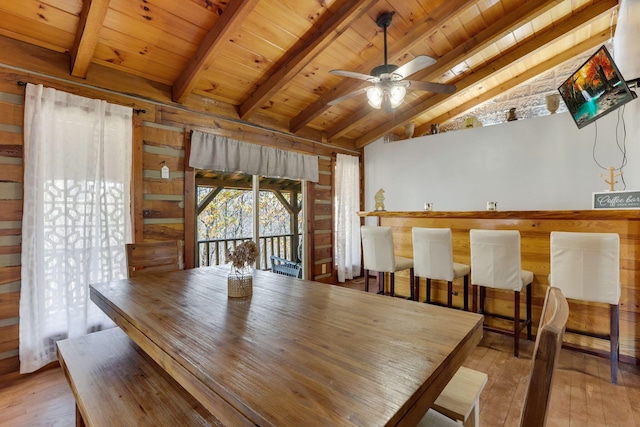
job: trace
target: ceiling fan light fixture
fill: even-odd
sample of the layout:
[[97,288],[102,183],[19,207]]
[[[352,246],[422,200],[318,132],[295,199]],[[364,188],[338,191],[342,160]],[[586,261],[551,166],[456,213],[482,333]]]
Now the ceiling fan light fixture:
[[389,98],[392,109],[398,107],[403,101],[406,94],[406,90],[405,86],[401,85],[393,85],[390,89],[389,94]]
[[384,90],[380,86],[376,85],[368,88],[366,92],[367,94],[368,102],[370,106],[376,109],[381,109],[382,102],[384,95]]

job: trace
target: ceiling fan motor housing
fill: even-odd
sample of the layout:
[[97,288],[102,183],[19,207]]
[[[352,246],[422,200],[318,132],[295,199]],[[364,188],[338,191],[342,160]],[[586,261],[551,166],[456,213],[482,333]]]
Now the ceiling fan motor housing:
[[[391,74],[400,67],[394,64],[384,64],[382,65],[376,66],[376,67],[372,69],[370,74],[374,76],[379,77],[384,74]],[[402,78],[402,76],[399,77]]]

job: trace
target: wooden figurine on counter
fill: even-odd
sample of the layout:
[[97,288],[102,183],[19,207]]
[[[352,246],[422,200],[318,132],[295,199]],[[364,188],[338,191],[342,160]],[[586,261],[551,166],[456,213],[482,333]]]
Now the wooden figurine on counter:
[[378,211],[383,211],[385,210],[384,201],[384,191],[381,187],[378,191],[374,196],[375,204],[375,210]]

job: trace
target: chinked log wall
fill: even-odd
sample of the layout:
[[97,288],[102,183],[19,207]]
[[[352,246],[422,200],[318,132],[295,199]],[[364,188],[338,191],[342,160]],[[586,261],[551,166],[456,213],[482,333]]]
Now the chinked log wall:
[[[308,205],[310,212],[308,242],[312,243],[309,259],[309,277],[315,281],[334,282],[331,232],[333,173],[332,153],[337,152],[355,153],[324,145],[304,141],[294,145],[295,138],[285,138],[280,134],[231,122],[206,114],[143,101],[73,83],[0,68],[0,376],[18,371],[20,268],[23,184],[23,139],[24,87],[17,86],[18,80],[39,84],[83,96],[102,99],[118,104],[131,106],[146,111],[134,116],[133,194],[134,218],[134,233],[136,241],[155,241],[185,239],[185,220],[189,222],[189,215],[185,216],[185,145],[189,142],[190,130],[197,129],[259,144],[270,144],[276,147],[319,155],[320,183],[310,185]],[[160,173],[163,161],[170,167],[170,179],[161,179]]]
[[[533,295],[533,307],[534,327],[537,326],[548,282],[550,259],[550,231],[588,232],[610,232],[620,234],[620,273],[622,290],[620,304],[620,348],[622,361],[638,360],[640,356],[640,313],[638,296],[640,292],[640,264],[638,260],[640,237],[640,216],[637,211],[521,211],[499,212],[379,212],[361,213],[361,216],[378,217],[380,225],[392,227],[397,255],[413,257],[411,227],[446,227],[452,229],[454,261],[470,265],[469,229],[510,229],[519,230],[521,234],[521,248],[522,268],[534,272]],[[568,330],[584,331],[606,336],[609,331],[609,305],[570,301],[570,318],[567,326]],[[512,295],[505,292],[494,292],[487,290],[486,312],[513,317]],[[578,334],[566,333],[564,342],[589,348],[595,352],[608,351],[609,345],[608,341]],[[446,302],[446,282],[432,281],[432,297],[442,303]],[[454,305],[462,306],[462,279],[453,284],[459,295],[453,299]],[[400,292],[408,292],[408,274],[396,282]],[[510,325],[501,320],[488,318],[486,322],[507,329]],[[424,278],[421,282],[420,299],[425,300]],[[521,313],[524,313],[524,297],[522,299]]]

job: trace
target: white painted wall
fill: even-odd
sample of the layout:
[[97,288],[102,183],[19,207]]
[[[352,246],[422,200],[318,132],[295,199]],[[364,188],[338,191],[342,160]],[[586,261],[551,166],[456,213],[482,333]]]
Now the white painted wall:
[[[484,210],[488,201],[498,201],[498,210],[560,210],[591,209],[592,192],[606,190],[608,186],[600,175],[607,173],[593,161],[593,149],[597,131],[595,157],[601,165],[619,167],[623,156],[616,144],[616,126],[618,130],[618,142],[622,146],[624,133],[622,123],[618,124],[618,109],[579,131],[568,113],[550,115],[491,126],[456,131],[388,143],[379,140],[365,147],[365,210],[374,210],[374,194],[381,188],[385,190],[385,209],[389,211],[422,211],[424,202],[432,202],[436,211],[461,211]],[[626,126],[627,165],[623,170],[627,190],[640,190],[640,103],[637,99],[626,105],[623,116]],[[622,189],[622,179],[618,178],[617,191]]]

